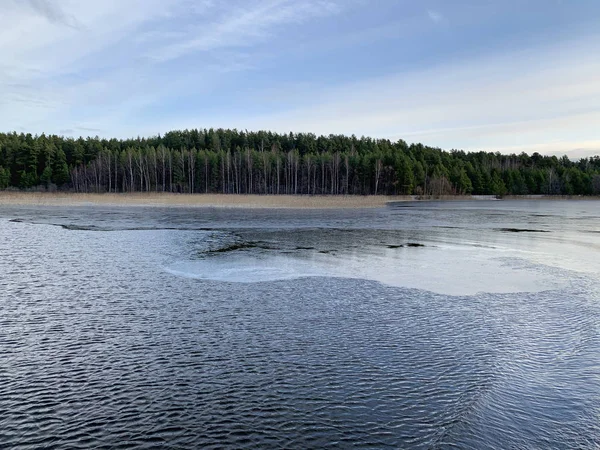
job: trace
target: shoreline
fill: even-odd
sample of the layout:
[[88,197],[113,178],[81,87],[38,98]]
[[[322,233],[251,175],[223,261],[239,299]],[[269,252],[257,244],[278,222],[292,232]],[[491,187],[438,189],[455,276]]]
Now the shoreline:
[[[0,206],[65,206],[72,207],[97,205],[123,207],[179,207],[220,208],[250,208],[255,209],[268,208],[313,209],[380,208],[394,202],[431,201],[475,201],[496,200],[495,196],[446,196],[431,198],[420,198],[416,196],[367,196],[351,195],[347,196],[333,195],[266,195],[244,194],[186,194],[164,193],[104,193],[100,194],[86,193],[34,192],[4,191],[0,194]],[[600,200],[598,196],[583,197],[575,196],[526,196],[507,196],[500,200],[562,200]]]
[[279,209],[323,209],[378,208],[385,207],[388,202],[405,202],[414,200],[411,196],[319,196],[297,195],[264,195],[242,194],[186,194],[164,193],[104,193],[100,194],[80,193],[15,192],[0,192],[0,206],[64,206],[68,207],[89,206],[134,207],[157,207],[218,208]]

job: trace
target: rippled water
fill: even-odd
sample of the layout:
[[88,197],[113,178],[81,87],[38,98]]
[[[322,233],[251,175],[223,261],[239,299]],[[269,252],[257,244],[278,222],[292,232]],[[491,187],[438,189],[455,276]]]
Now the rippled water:
[[596,202],[481,202],[465,203],[408,203],[377,210],[329,211],[120,208],[45,208],[3,207],[0,212],[0,448],[176,448],[189,447],[273,448],[361,447],[424,448],[599,448],[600,440],[600,204]]

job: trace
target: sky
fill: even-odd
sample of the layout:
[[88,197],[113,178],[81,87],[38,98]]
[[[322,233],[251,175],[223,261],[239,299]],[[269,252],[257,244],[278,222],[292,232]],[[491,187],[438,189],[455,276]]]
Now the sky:
[[565,155],[575,159],[600,153],[600,1],[594,0],[25,0],[0,0],[0,129],[6,131],[124,138],[162,134],[172,129],[221,128],[343,134],[419,142],[449,150],[519,152]]

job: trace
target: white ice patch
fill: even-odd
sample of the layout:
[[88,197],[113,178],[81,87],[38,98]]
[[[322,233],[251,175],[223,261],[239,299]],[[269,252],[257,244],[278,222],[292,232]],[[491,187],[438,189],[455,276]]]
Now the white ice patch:
[[459,248],[420,248],[410,249],[389,250],[379,255],[368,255],[364,257],[358,254],[346,256],[342,262],[330,262],[337,266],[332,269],[339,276],[367,279],[394,286],[420,289],[448,295],[471,295],[482,292],[495,293],[537,292],[561,287],[565,284],[557,280],[542,267],[528,264],[522,259],[502,257],[497,252]]
[[439,248],[417,248],[389,249],[370,252],[365,248],[361,251],[332,254],[309,253],[296,256],[276,255],[241,255],[233,253],[194,261],[183,261],[175,263],[165,268],[168,273],[185,277],[226,282],[248,283],[295,279],[321,276],[371,280],[393,286],[420,289],[448,295],[471,295],[482,292],[495,293],[534,292],[562,287],[564,283],[554,277],[540,266],[523,264],[523,260],[512,257],[498,258],[499,254],[491,249]]
[[223,256],[192,261],[181,261],[170,265],[164,269],[174,275],[197,279],[211,280],[225,282],[248,283],[295,279],[307,277],[323,276],[307,262],[291,258],[279,257],[262,258],[234,255]]

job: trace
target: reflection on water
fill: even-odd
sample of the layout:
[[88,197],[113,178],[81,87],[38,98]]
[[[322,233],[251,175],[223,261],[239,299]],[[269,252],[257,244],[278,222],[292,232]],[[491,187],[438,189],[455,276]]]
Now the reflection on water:
[[[277,211],[72,208],[68,209],[4,208],[0,216],[0,448],[175,447],[330,447],[595,448],[600,445],[600,270],[598,258],[600,208],[597,202],[479,202],[444,204],[410,204],[373,211]],[[547,231],[514,232],[506,229]]]

